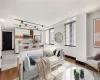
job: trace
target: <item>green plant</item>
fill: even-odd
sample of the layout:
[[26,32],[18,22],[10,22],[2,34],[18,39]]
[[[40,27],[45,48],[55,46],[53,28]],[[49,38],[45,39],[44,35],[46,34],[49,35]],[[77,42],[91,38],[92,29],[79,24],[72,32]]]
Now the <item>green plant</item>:
[[79,76],[79,72],[76,72],[75,76]]
[[76,71],[76,68],[74,71],[74,78],[75,80],[79,80],[79,72]]
[[74,71],[74,76],[76,73],[76,68]]
[[84,70],[82,68],[80,71],[81,74],[84,74]]
[[84,70],[82,68],[80,71],[80,78],[84,78]]
[[74,76],[80,75],[78,74],[80,73],[76,71],[76,68],[74,71]]

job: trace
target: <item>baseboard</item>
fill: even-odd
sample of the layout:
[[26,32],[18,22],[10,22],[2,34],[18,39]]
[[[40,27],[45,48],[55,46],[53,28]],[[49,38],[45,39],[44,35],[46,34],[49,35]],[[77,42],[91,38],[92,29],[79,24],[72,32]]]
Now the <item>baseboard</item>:
[[[1,50],[4,51],[10,51],[8,50]],[[13,50],[15,49],[11,49],[9,50]]]
[[76,60],[76,58],[68,55],[65,55],[65,57]]

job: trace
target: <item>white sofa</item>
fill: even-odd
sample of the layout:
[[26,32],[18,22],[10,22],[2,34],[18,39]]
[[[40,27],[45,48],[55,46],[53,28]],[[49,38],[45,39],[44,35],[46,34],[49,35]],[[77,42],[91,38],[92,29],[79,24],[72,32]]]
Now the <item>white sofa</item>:
[[[21,54],[22,62],[23,67],[24,66],[25,70],[23,70],[23,80],[29,80],[37,76],[38,76],[37,64],[36,66],[35,64],[35,66],[30,64],[30,61],[28,55],[34,56],[38,58],[41,57],[43,57],[44,56],[43,51],[44,53],[43,49],[38,49],[40,50],[28,51],[19,53]],[[50,60],[51,66],[52,68],[60,64],[63,64],[63,57],[51,56],[49,58],[48,56],[49,62]],[[52,52],[53,54],[53,51]],[[23,63],[24,61],[24,64]]]
[[[43,57],[43,49],[41,49],[37,50],[25,51],[20,53],[21,59],[22,60],[21,63],[22,67],[21,68],[21,74],[22,80],[29,80],[34,77],[37,76],[37,66],[35,65],[36,66],[31,66],[30,63],[28,55],[30,55],[34,54],[35,57]],[[37,55],[37,53],[38,53],[38,54]]]
[[96,61],[95,59],[94,61],[94,57],[88,57],[87,59],[87,63],[97,69],[100,70],[100,60]]

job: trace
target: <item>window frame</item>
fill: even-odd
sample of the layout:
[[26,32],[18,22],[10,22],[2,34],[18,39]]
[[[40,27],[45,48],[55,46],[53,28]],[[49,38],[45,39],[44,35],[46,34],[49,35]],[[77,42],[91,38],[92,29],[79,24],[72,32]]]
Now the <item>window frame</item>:
[[50,38],[51,37],[50,30],[52,30],[53,29],[54,31],[54,28],[50,28],[49,31],[49,45],[54,45],[54,43],[51,43]]
[[[75,23],[76,23],[76,21],[72,21],[65,24],[65,46],[74,47],[76,47],[76,45],[73,45],[72,42],[72,37],[71,36],[73,31],[72,28],[73,27],[72,24]],[[66,25],[70,24],[68,25],[70,25],[70,35],[71,33],[70,38],[70,45],[67,45],[66,42]]]
[[[46,39],[46,32],[46,31],[50,32],[47,30],[49,29],[45,30],[45,39]],[[46,40],[45,41],[45,44],[48,44],[50,43],[46,43]],[[48,36],[49,36],[49,35],[48,34]]]
[[49,45],[54,45],[54,44],[50,42],[50,38],[51,34],[50,36],[50,30],[54,29],[55,28],[50,28],[44,31],[46,31],[48,30],[49,32],[49,36],[48,34],[49,38],[49,43],[45,43]]

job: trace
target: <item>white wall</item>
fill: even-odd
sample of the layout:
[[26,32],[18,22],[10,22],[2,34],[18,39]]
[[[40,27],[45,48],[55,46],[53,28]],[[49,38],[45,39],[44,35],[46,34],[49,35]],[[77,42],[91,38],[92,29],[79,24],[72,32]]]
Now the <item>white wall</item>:
[[0,27],[0,57],[2,54],[1,55],[2,46],[2,33],[1,24]]
[[43,29],[41,32],[41,43],[44,44],[45,42],[45,37],[44,34],[45,36],[45,31]]
[[57,32],[61,32],[63,36],[63,41],[60,43],[56,43],[55,41],[55,47],[58,47],[64,49],[65,54],[68,55],[75,57],[76,57],[76,47],[63,46],[65,45],[65,24],[64,26],[65,22],[66,21],[62,22],[58,24],[57,23],[54,27],[54,31],[56,35]]
[[[76,36],[77,40],[76,38],[77,43],[76,41],[76,47],[65,46],[65,25],[64,25],[66,22],[66,20],[55,25],[53,25],[54,29],[54,33],[56,34],[57,32],[61,32],[63,36],[63,41],[60,43],[54,42],[54,47],[61,48],[63,49],[66,55],[69,55],[75,57],[79,60],[83,61],[87,61],[86,60],[87,55],[86,57],[87,51],[87,47],[86,43],[87,45],[86,36],[87,38],[86,33],[86,26],[87,22],[86,24],[87,18],[87,14],[85,13],[83,13],[76,16]],[[47,45],[50,46],[52,45]]]
[[50,37],[49,30],[46,30],[45,33],[44,37],[45,35],[45,42],[46,44],[50,44]]
[[0,69],[1,67],[1,60],[2,52],[1,54],[2,46],[2,34],[1,27],[1,23],[0,25]]
[[76,56],[78,60],[86,61],[87,55],[87,14],[85,13],[81,13],[83,14],[78,15],[76,19],[77,23],[76,21],[76,37],[77,35],[76,40]]
[[60,23],[55,25],[54,28],[55,33],[60,32],[63,34],[63,41],[60,43],[56,43],[55,41],[55,46],[59,46],[59,47],[64,49],[66,55],[69,55],[75,57],[79,60],[85,61],[86,59],[86,13],[82,13],[84,14],[77,15],[76,18],[76,39],[77,43],[76,41],[76,47],[64,46],[65,44],[65,28],[64,23],[66,22],[62,22]]
[[93,33],[94,35],[93,31],[94,25],[93,24],[93,20],[97,18],[100,18],[100,11],[96,11],[96,12],[88,14],[88,19],[87,23],[88,21],[87,28],[87,42],[88,50],[87,48],[88,54],[86,55],[91,56],[95,56],[98,51],[100,51],[100,48],[94,48],[93,41]]

